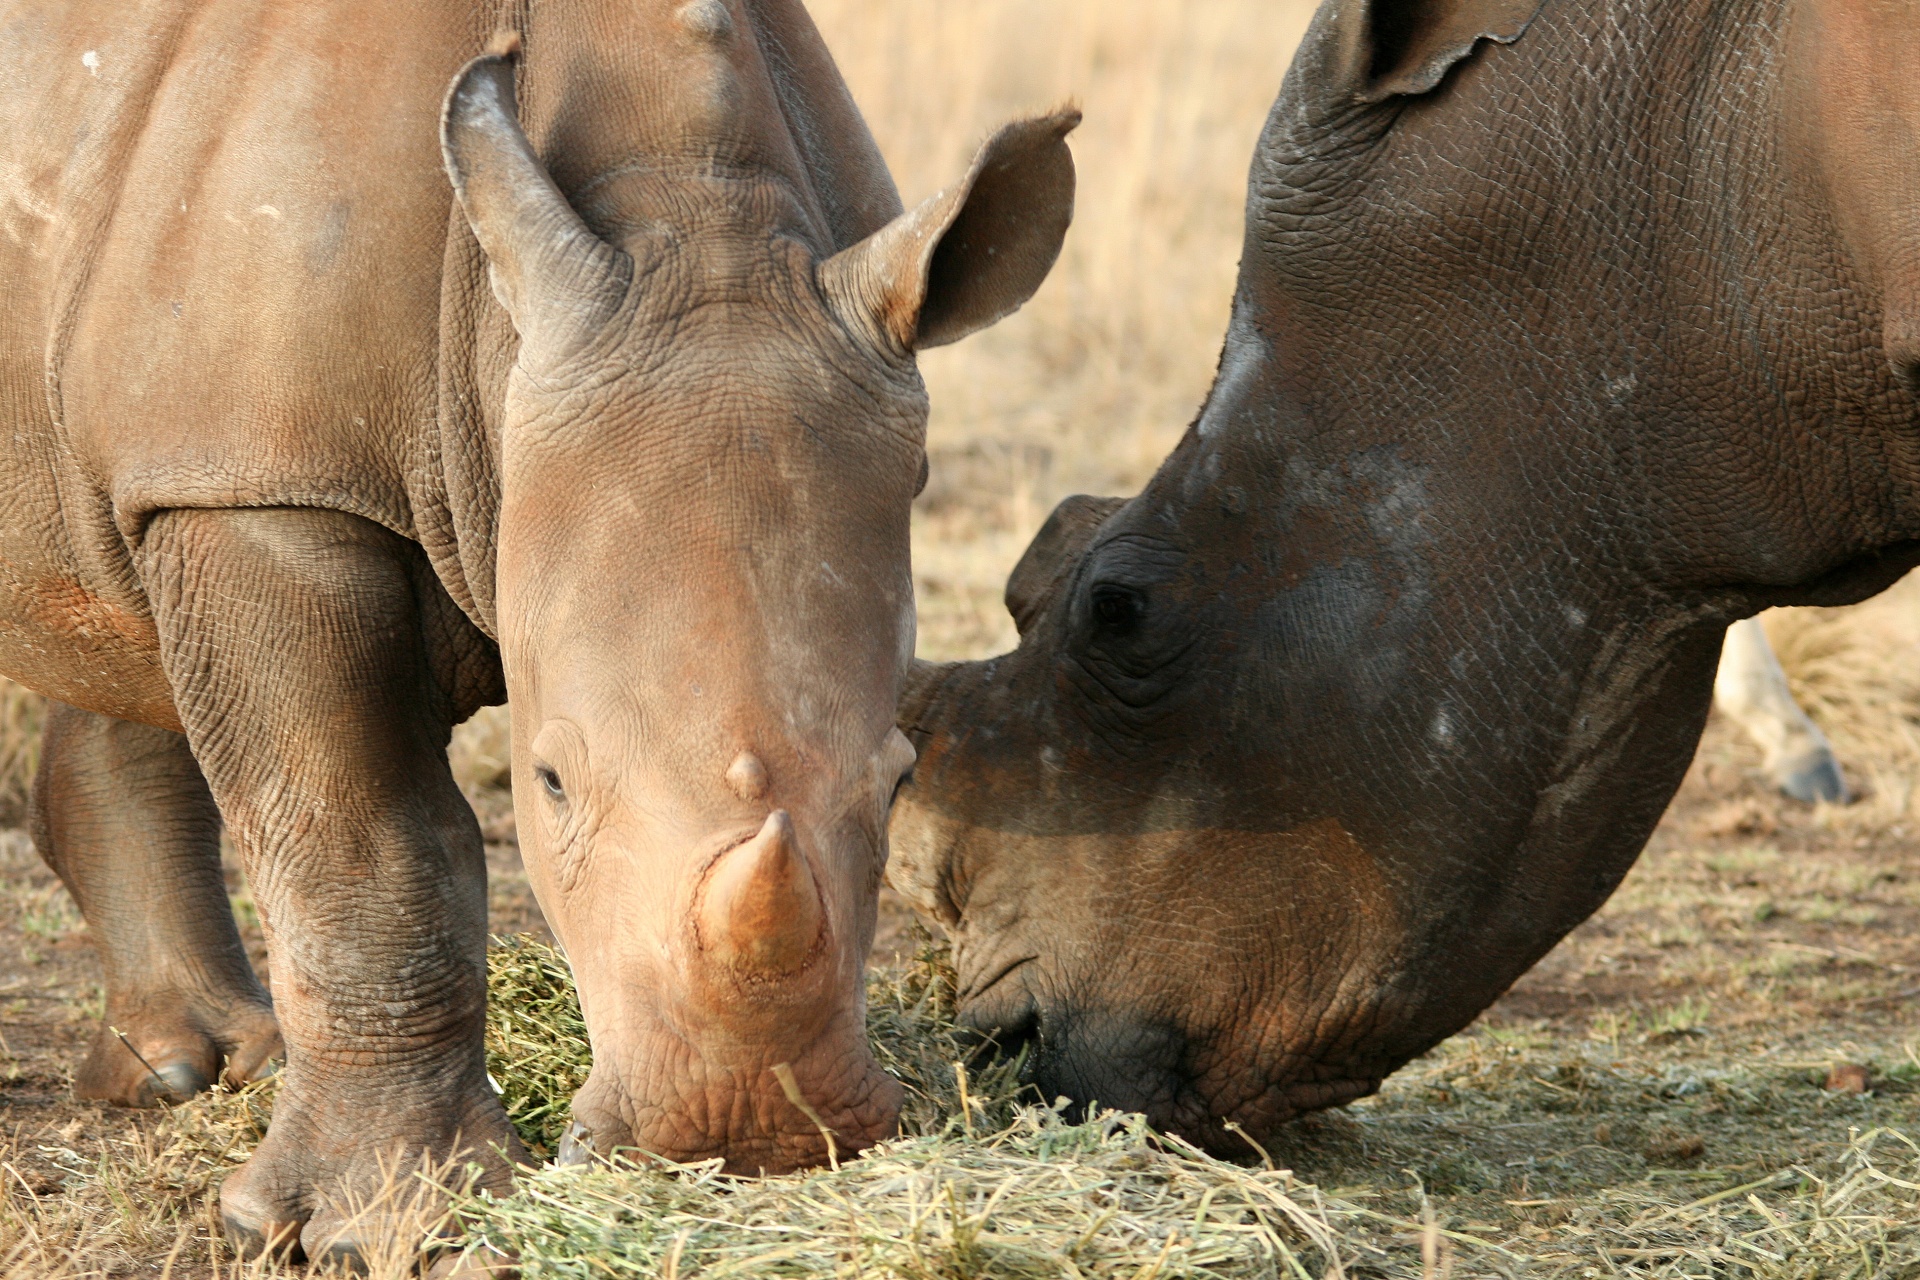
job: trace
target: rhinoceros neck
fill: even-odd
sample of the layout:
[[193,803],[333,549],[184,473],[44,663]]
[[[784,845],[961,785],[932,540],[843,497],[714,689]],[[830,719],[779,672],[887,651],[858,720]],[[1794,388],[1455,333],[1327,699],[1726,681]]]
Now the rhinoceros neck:
[[1420,1040],[1452,1031],[1603,900],[1628,869],[1681,778],[1706,715],[1721,627],[1755,606],[1819,601],[1832,583],[1885,584],[1861,572],[1920,537],[1919,479],[1907,441],[1920,414],[1882,352],[1873,297],[1844,248],[1829,207],[1787,147],[1789,7],[1780,0],[1613,0],[1544,7],[1525,37],[1461,65],[1434,95],[1335,114],[1312,111],[1312,84],[1288,84],[1254,162],[1240,290],[1218,380],[1195,429],[1136,503],[1193,545],[1225,545],[1237,522],[1254,526],[1271,592],[1243,611],[1258,642],[1240,645],[1260,723],[1248,730],[1280,780],[1265,802],[1281,812],[1334,815],[1386,862],[1418,936],[1407,950],[1439,996]]
[[1587,519],[1614,559],[1659,586],[1808,583],[1851,559],[1920,534],[1920,466],[1905,442],[1920,414],[1881,350],[1876,298],[1839,236],[1831,200],[1791,140],[1804,109],[1786,78],[1799,53],[1786,0],[1609,0],[1598,5],[1547,5],[1518,43],[1481,49],[1429,95],[1330,113],[1297,69],[1274,108],[1253,167],[1236,332],[1214,401],[1231,391],[1235,342],[1257,341],[1275,365],[1297,414],[1284,430],[1368,448],[1388,444],[1501,500],[1475,503],[1489,532],[1503,504],[1519,524],[1543,529],[1522,507],[1547,500],[1548,477],[1581,500],[1552,523]]

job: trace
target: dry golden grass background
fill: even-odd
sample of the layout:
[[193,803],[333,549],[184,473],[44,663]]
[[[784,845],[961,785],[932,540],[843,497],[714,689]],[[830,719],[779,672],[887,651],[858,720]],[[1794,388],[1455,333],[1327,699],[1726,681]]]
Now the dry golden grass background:
[[[1281,1158],[1326,1189],[1350,1274],[1839,1276],[1857,1251],[1870,1275],[1920,1208],[1885,1197],[1845,1219],[1831,1190],[1866,1178],[1848,1145],[1848,1128],[1915,1127],[1920,1034],[1911,1017],[1920,964],[1920,845],[1912,803],[1920,765],[1920,582],[1852,610],[1781,612],[1768,623],[1797,692],[1832,738],[1862,798],[1847,808],[1798,809],[1766,791],[1753,750],[1716,723],[1674,810],[1623,890],[1480,1024],[1397,1076],[1376,1100],[1305,1124]],[[1238,258],[1244,176],[1255,137],[1312,6],[1304,0],[814,0],[811,6],[911,204],[960,174],[976,144],[1006,117],[1073,99],[1087,114],[1073,141],[1081,179],[1076,221],[1055,274],[1017,317],[922,361],[933,399],[932,476],[913,525],[924,657],[980,657],[1013,642],[1000,597],[1005,575],[1052,504],[1069,492],[1132,492],[1177,439],[1210,382]],[[0,1278],[142,1274],[215,1275],[207,1192],[258,1135],[261,1101],[244,1097],[160,1118],[71,1104],[63,1092],[100,994],[78,916],[17,833],[0,832]],[[506,835],[503,717],[489,715],[457,736],[457,766],[494,834]],[[38,702],[0,684],[0,826],[17,823],[35,750]],[[934,1275],[1071,1274],[995,1269],[957,1215]],[[1130,1147],[1062,1172],[1097,1182],[1161,1167]],[[1866,1064],[1873,1092],[1837,1095],[1818,1086],[1836,1059]],[[529,918],[523,883],[495,893],[496,928]],[[978,1156],[947,1153],[977,1198],[994,1194]],[[1157,1276],[1151,1246],[1143,1261],[1087,1274]],[[1794,1243],[1826,1231],[1821,1250]]]

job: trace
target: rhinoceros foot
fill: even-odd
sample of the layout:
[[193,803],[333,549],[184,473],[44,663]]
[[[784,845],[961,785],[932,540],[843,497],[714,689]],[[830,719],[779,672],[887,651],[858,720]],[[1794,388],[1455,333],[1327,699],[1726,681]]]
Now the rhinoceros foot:
[[210,1088],[218,1079],[233,1088],[269,1074],[272,1060],[284,1052],[279,1028],[271,1007],[248,1000],[216,1005],[183,997],[143,1000],[137,1010],[110,1010],[75,1078],[75,1095],[82,1099],[136,1107],[172,1106]]
[[1830,747],[1822,742],[1771,765],[1770,772],[1778,789],[1791,798],[1804,804],[1822,802],[1847,804],[1851,797],[1840,766]]
[[396,1271],[418,1264],[443,1226],[449,1189],[465,1185],[477,1164],[479,1185],[504,1192],[511,1184],[511,1164],[527,1159],[485,1079],[458,1089],[438,1081],[445,1096],[437,1103],[398,1104],[394,1098],[333,1087],[311,1093],[284,1085],[277,1099],[270,1130],[253,1155],[221,1188],[221,1211],[228,1239],[244,1258],[273,1253],[287,1260],[335,1264],[353,1270]]

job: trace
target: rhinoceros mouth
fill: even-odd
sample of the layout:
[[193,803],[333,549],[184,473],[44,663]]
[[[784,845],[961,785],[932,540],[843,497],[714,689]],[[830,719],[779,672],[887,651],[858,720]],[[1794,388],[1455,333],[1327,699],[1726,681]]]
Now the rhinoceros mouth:
[[1287,1126],[1311,1113],[1346,1104],[1376,1092],[1381,1082],[1377,1077],[1323,1081],[1297,1082],[1276,1086],[1253,1103],[1235,1107],[1208,1106],[1202,1093],[1195,1090],[1178,1110],[1182,1115],[1164,1122],[1155,1121],[1158,1126],[1200,1147],[1217,1158],[1240,1161],[1268,1157],[1267,1145],[1284,1138]]
[[1382,1079],[1375,1078],[1299,1083],[1287,1087],[1286,1097],[1296,1116],[1346,1104],[1377,1092]]
[[981,981],[970,981],[963,985],[958,993],[959,1003],[968,1004],[986,997],[993,989],[1027,965],[1040,959],[1038,953],[1022,956],[1006,962]]

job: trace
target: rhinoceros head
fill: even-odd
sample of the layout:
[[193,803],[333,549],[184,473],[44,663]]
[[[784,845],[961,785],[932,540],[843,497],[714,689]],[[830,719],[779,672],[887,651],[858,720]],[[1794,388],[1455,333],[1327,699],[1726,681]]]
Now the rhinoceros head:
[[825,1156],[824,1124],[843,1153],[890,1133],[901,1093],[866,1049],[861,973],[873,930],[890,803],[915,754],[892,720],[915,635],[908,507],[924,480],[926,400],[913,351],[955,339],[1016,309],[1047,273],[1072,213],[1071,112],[1010,125],[992,139],[963,181],[850,246],[830,251],[790,183],[698,156],[618,165],[563,194],[518,123],[511,61],[502,53],[471,63],[450,92],[442,134],[449,173],[519,340],[499,442],[498,635],[514,710],[514,781],[523,851],[535,889],[574,966],[595,1053],[593,1075],[575,1102],[577,1148],[634,1148],[683,1160],[723,1156],[736,1171],[784,1170]]

